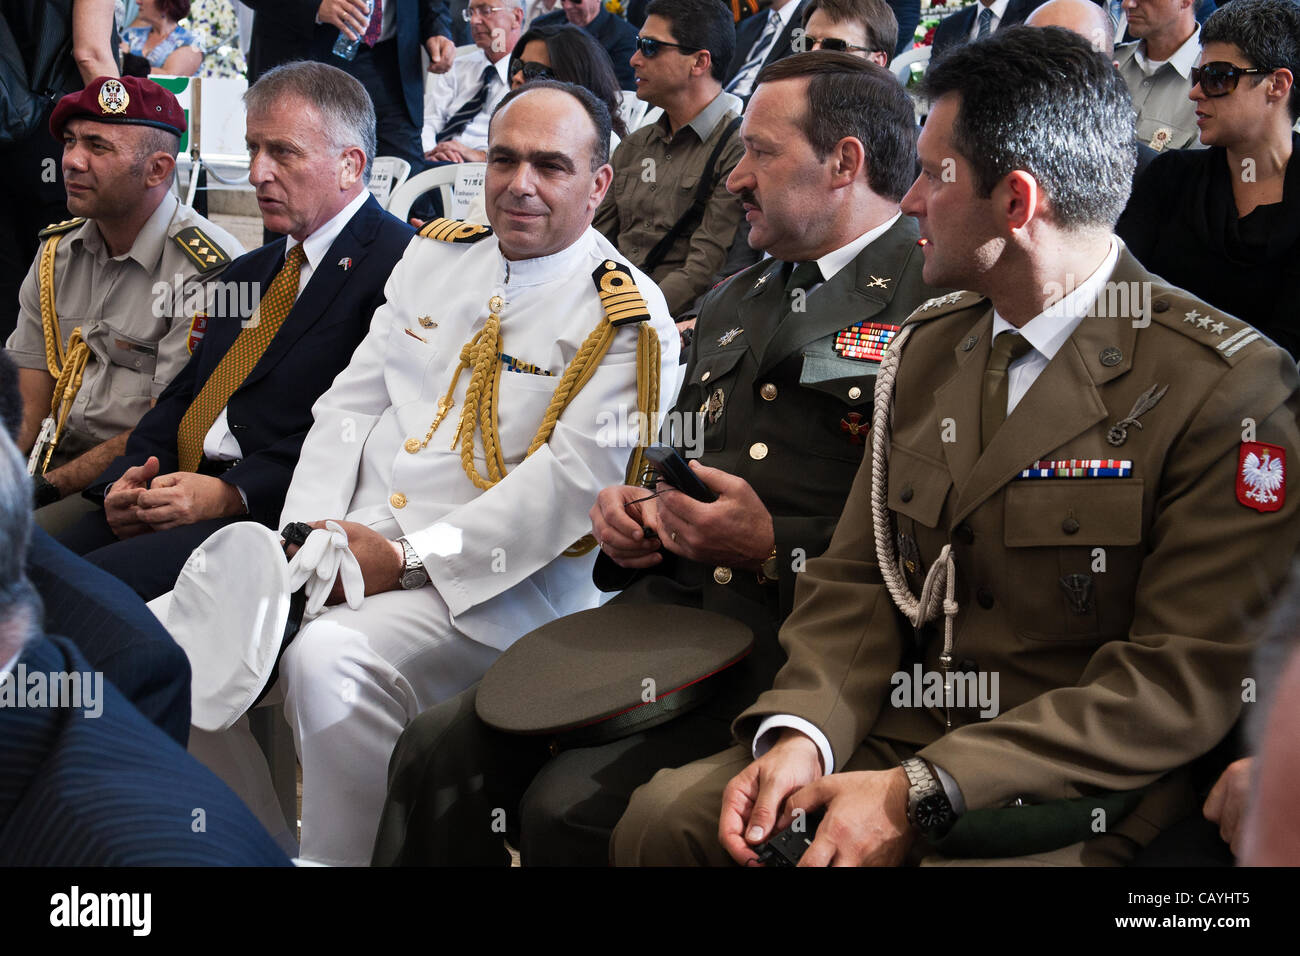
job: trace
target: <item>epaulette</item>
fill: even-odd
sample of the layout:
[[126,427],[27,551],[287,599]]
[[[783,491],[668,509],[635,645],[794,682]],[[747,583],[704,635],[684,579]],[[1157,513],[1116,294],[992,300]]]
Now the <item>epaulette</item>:
[[611,325],[617,327],[650,319],[648,307],[638,288],[630,271],[627,267],[613,260],[606,260],[593,271],[593,278],[602,306]]
[[905,321],[904,325],[915,324],[933,319],[971,307],[985,299],[981,294],[973,291],[955,291],[928,300],[917,307]]
[[198,226],[188,226],[175,233],[171,238],[177,245],[198,268],[200,273],[206,273],[223,267],[232,261],[226,252],[217,245],[209,235]]
[[418,231],[419,237],[454,243],[473,243],[492,235],[492,229],[488,226],[464,221],[445,218],[438,218],[430,221]]
[[49,225],[39,231],[38,238],[43,239],[55,235],[66,233],[84,224],[88,220],[84,217],[76,217]]
[[1184,294],[1180,295],[1174,290],[1154,293],[1151,303],[1151,317],[1156,323],[1179,331],[1188,337],[1211,349],[1230,365],[1235,365],[1252,346],[1258,348],[1261,343],[1272,344],[1268,338],[1250,325],[1210,307],[1205,303]]

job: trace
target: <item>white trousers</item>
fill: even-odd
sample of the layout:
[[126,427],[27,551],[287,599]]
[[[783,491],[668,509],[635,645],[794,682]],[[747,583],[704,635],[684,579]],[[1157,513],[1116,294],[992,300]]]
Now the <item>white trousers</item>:
[[301,857],[307,861],[332,865],[368,865],[386,793],[389,758],[405,725],[422,711],[466,689],[479,680],[500,652],[462,635],[451,626],[446,606],[435,588],[428,586],[414,591],[395,591],[369,596],[355,612],[345,605],[329,608],[305,624],[285,652],[279,667],[285,715],[292,730],[303,773]]

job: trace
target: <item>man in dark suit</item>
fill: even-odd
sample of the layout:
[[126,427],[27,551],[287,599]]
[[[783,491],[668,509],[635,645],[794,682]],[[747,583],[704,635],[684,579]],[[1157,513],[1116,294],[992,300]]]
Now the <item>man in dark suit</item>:
[[67,639],[42,634],[42,601],[22,571],[31,525],[30,482],[20,455],[6,431],[0,430],[0,865],[286,865],[288,860],[230,790],[141,714]]
[[[885,69],[845,53],[808,53],[765,69],[744,125],[750,147],[779,154],[770,168],[747,152],[727,183],[749,209],[751,244],[774,255],[708,293],[698,317],[694,350],[673,415],[691,417],[704,407],[698,476],[721,496],[705,506],[672,493],[624,511],[645,489],[623,485],[603,489],[592,511],[593,532],[603,545],[594,576],[602,590],[623,590],[611,603],[643,609],[648,629],[664,607],[699,608],[730,617],[752,628],[757,644],[708,704],[669,723],[595,746],[568,748],[552,760],[545,739],[494,732],[475,715],[476,688],[426,712],[408,727],[395,751],[374,862],[384,864],[504,862],[501,835],[477,824],[501,806],[526,864],[605,864],[609,835],[633,789],[662,767],[678,765],[730,741],[729,722],[772,678],[784,659],[775,634],[792,605],[802,556],[815,557],[826,547],[865,446],[874,381],[883,345],[917,305],[935,292],[922,282],[917,226],[897,208],[913,172],[912,106],[896,81]],[[853,104],[829,135],[834,144],[820,161],[808,136],[808,113],[823,112],[828,101]],[[831,167],[848,169],[840,189],[820,185]]]
[[562,10],[556,10],[535,19],[531,27],[560,26],[570,23],[587,31],[608,53],[621,88],[625,90],[636,90],[634,72],[629,61],[636,48],[637,30],[625,20],[607,11],[600,0],[560,0]]
[[802,25],[802,0],[774,0],[769,9],[750,16],[738,24],[735,51],[723,85],[725,90],[745,99],[752,93],[758,74],[762,68],[791,54],[793,31]]
[[[190,715],[190,667],[188,659],[143,601],[120,581],[69,551],[39,527],[32,527],[24,568],[44,607],[44,632],[68,636],[96,671],[100,672],[146,717],[184,748],[188,742]],[[22,424],[23,410],[16,365],[5,355],[0,355],[0,425],[15,442]]]
[[[254,0],[247,5],[256,9],[249,58],[250,84],[274,66],[297,59],[311,59],[341,68],[361,81],[374,102],[377,119],[378,154],[405,158],[416,170],[424,167],[419,133],[423,122],[424,71],[421,66],[421,45],[430,53],[430,72],[441,73],[449,69],[454,58],[446,0],[375,0],[374,16],[367,12],[367,0]],[[340,32],[363,39],[351,61],[333,55],[332,50]]]
[[[382,210],[365,189],[365,176],[373,155],[375,117],[364,89],[346,73],[324,64],[296,62],[273,70],[249,90],[247,134],[252,160],[250,172],[267,228],[289,235],[238,259],[209,303],[234,314],[196,318],[191,331],[193,357],[138,426],[125,451],[89,489],[105,505],[65,532],[63,542],[150,599],[170,589],[192,550],[220,526],[247,518],[271,525],[277,521],[302,442],[312,422],[311,406],[350,359],[383,296],[383,285],[414,232]],[[256,303],[255,322],[241,313]],[[313,89],[330,91],[317,101]]]
[[977,4],[969,6],[943,19],[934,33],[932,57],[937,58],[946,50],[985,36],[1002,27],[1022,23],[1037,4],[1037,0],[982,0]]

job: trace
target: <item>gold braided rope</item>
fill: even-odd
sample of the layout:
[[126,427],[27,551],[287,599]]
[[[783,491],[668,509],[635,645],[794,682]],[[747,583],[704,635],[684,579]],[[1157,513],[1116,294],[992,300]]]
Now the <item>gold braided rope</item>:
[[[454,404],[454,395],[461,373],[469,368],[471,374],[457,428],[451,444],[452,451],[460,442],[462,467],[474,485],[485,491],[505,477],[506,466],[499,443],[498,396],[502,372],[500,314],[504,304],[500,296],[489,299],[489,316],[484,326],[462,349],[459,363],[446,394],[439,400],[437,413],[422,443],[407,442],[407,451],[414,454],[426,446]],[[610,320],[611,311],[615,317],[631,308],[631,301],[610,306],[611,295],[601,295],[607,314],[588,335],[565,370],[551,398],[542,421],[524,456],[528,457],[548,442],[560,415],[596,371],[612,343],[618,328]],[[638,441],[628,466],[626,481],[633,482],[642,468],[643,447],[648,444],[657,426],[660,354],[658,336],[648,322],[640,323],[637,354],[637,396],[640,415]],[[573,558],[589,552],[597,542],[588,534],[563,552]],[[481,434],[488,475],[484,476],[478,471],[474,458],[476,433]],[[645,303],[636,295],[643,312]],[[629,294],[618,293],[620,301]]]
[[72,331],[65,354],[55,306],[54,275],[55,252],[62,233],[48,237],[42,249],[38,269],[38,285],[47,368],[55,381],[51,402],[50,417],[56,421],[56,431],[47,448],[38,473],[44,474],[65,431],[72,405],[79,390],[90,354],[89,346],[82,337],[82,330],[79,326]]

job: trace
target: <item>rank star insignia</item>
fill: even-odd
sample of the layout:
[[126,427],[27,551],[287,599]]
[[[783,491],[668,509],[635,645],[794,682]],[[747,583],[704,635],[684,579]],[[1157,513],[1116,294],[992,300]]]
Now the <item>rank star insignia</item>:
[[887,283],[890,281],[888,277],[878,277],[874,275],[870,275],[870,281],[865,288],[888,288]]
[[1258,442],[1243,442],[1240,447],[1236,486],[1237,499],[1242,505],[1264,513],[1281,510],[1285,502],[1285,449],[1279,446]]
[[865,444],[863,434],[869,430],[869,423],[863,425],[863,419],[861,414],[857,412],[850,412],[840,420],[840,429],[848,434],[850,443],[857,445]]
[[1223,335],[1226,331],[1228,327],[1224,322],[1220,321],[1210,326],[1210,330],[1219,335]]
[[1198,318],[1200,318],[1200,313],[1194,309],[1185,314],[1184,322],[1195,324]]
[[103,114],[118,115],[125,113],[130,102],[130,96],[124,85],[117,79],[109,79],[104,82],[98,94],[98,102]]
[[1209,329],[1212,324],[1212,319],[1208,316],[1202,316],[1197,321],[1197,326],[1200,328]]
[[717,341],[718,347],[723,347],[729,344],[744,331],[740,327],[735,327],[722,334]]
[[916,311],[921,312],[936,308],[940,308],[957,302],[963,295],[962,291],[957,291],[925,301]]

